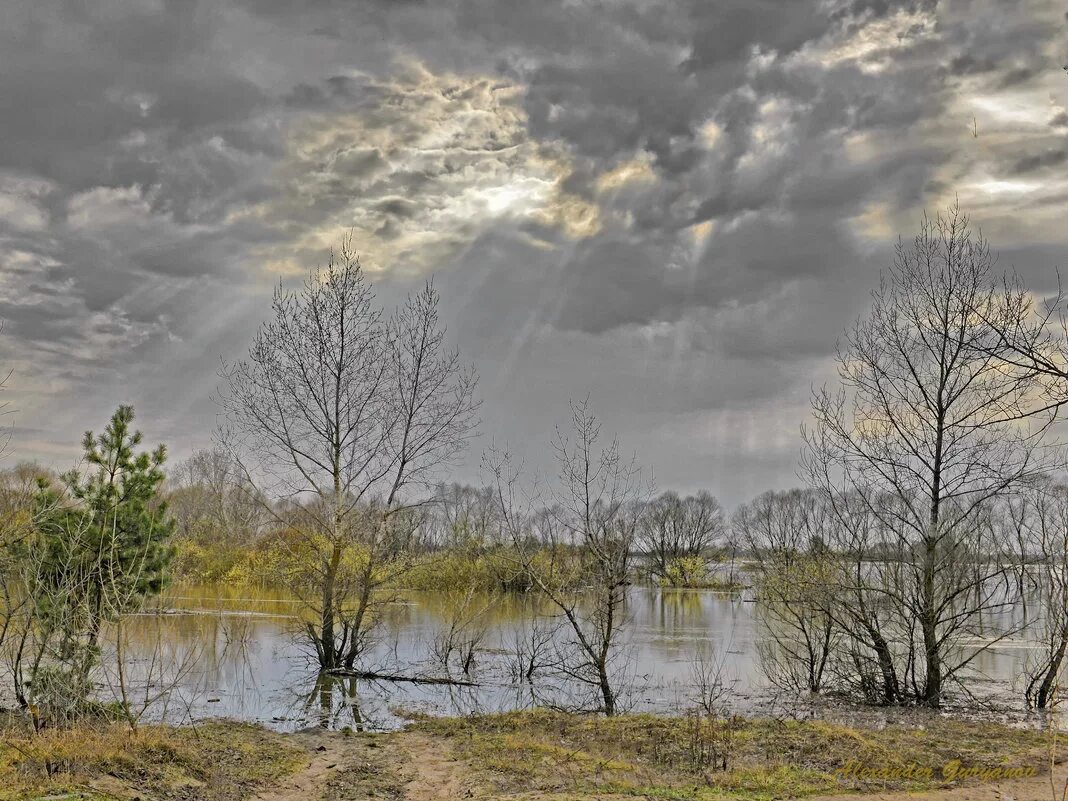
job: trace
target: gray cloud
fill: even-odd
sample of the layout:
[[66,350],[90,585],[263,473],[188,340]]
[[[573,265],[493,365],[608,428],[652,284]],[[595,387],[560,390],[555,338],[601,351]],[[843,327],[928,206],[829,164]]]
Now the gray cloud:
[[[147,434],[186,450],[210,440],[217,359],[238,356],[264,312],[275,280],[293,281],[351,229],[387,303],[432,271],[446,297],[453,333],[483,374],[486,440],[513,439],[537,460],[568,395],[591,394],[625,444],[638,447],[664,486],[709,487],[731,501],[792,478],[808,387],[826,375],[836,335],[863,306],[897,234],[909,235],[920,211],[959,197],[1012,265],[1039,282],[1060,259],[1068,186],[1062,177],[1068,86],[1060,68],[1064,13],[1050,0],[908,2],[887,0],[530,2],[209,2],[121,0],[79,5],[52,0],[15,0],[0,7],[0,341],[14,374],[8,395],[20,410],[13,453],[62,460],[118,401],[136,402]],[[477,446],[460,478],[477,478]]]
[[1068,157],[1068,150],[1051,148],[1041,152],[1019,158],[1011,167],[1011,172],[1018,174],[1028,173],[1062,164]]

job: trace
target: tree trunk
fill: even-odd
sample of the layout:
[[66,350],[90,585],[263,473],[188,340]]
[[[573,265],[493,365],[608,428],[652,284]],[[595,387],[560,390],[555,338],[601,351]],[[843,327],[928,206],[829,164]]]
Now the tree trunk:
[[335,599],[337,572],[340,564],[341,554],[340,546],[335,542],[330,559],[325,567],[322,586],[322,603],[319,642],[317,649],[320,665],[323,670],[328,670],[338,667],[338,656],[335,638]]
[[900,690],[898,679],[895,671],[891,652],[887,642],[880,632],[873,628],[869,630],[872,639],[872,644],[877,656],[883,681],[883,701],[885,705],[893,705],[899,700]]
[[351,630],[348,648],[343,660],[345,669],[353,669],[361,648],[361,635],[369,606],[373,589],[373,578],[372,561],[370,560],[362,578],[359,601],[356,612],[351,621]]
[[921,617],[920,623],[924,647],[925,665],[925,675],[922,704],[934,710],[940,707],[942,687],[942,670],[940,649],[938,641],[935,588],[935,541],[929,536],[925,541]]
[[605,665],[602,662],[598,667],[599,684],[604,706],[604,714],[609,717],[614,716],[616,712],[616,698],[611,686]]
[[1057,649],[1050,660],[1037,692],[1034,697],[1034,705],[1036,709],[1046,709],[1050,702],[1056,679],[1060,671],[1068,644],[1068,632],[1062,632]]

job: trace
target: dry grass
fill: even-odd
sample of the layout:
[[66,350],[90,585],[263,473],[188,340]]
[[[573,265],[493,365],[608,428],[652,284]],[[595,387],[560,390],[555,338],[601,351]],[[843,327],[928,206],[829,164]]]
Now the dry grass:
[[[536,711],[462,719],[427,720],[418,724],[420,730],[450,738],[459,753],[497,793],[527,790],[578,795],[605,793],[661,798],[717,799],[726,797],[754,799],[791,798],[848,791],[917,790],[947,786],[943,766],[955,760],[966,766],[1026,768],[1041,773],[1048,764],[1048,743],[1042,733],[989,724],[948,721],[933,717],[924,727],[896,727],[874,732],[826,723],[765,720],[700,721],[640,715],[604,719]],[[852,762],[868,769],[930,769],[931,776],[876,779],[842,775],[835,772]],[[703,758],[695,743],[709,743],[729,761],[727,771]]]
[[36,735],[15,719],[0,729],[0,799],[28,799],[72,793],[73,797],[97,800],[145,797],[169,801],[236,801],[250,797],[255,791],[302,767],[307,759],[306,751],[282,736],[251,725],[229,722],[216,722],[181,728],[143,727],[136,732],[115,724],[84,724],[72,729],[45,731]]
[[[205,723],[193,728],[146,727],[136,733],[107,724],[34,735],[15,721],[0,727],[0,801],[70,795],[93,801],[141,798],[156,801],[238,801],[283,784],[282,778],[301,770],[302,801],[339,801],[356,797],[403,798],[422,787],[428,799],[444,781],[484,798],[510,796],[584,799],[611,795],[700,800],[796,798],[853,791],[926,790],[946,786],[943,765],[1030,767],[1041,773],[1048,765],[1048,739],[1043,732],[925,717],[924,724],[871,730],[816,721],[718,720],[631,715],[611,719],[535,711],[458,719],[424,719],[408,731],[381,735],[306,734],[289,736],[234,722]],[[872,769],[930,768],[932,776],[880,780],[835,774],[850,762]]]

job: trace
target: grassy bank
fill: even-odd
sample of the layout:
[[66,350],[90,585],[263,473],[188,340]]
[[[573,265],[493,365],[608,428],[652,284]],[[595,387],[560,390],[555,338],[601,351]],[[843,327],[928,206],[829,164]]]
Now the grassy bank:
[[458,719],[422,719],[404,731],[385,734],[319,733],[280,735],[244,723],[218,722],[183,728],[147,727],[135,732],[103,725],[35,736],[9,723],[0,736],[0,799],[90,799],[94,801],[245,801],[264,791],[272,801],[345,801],[357,798],[465,798],[592,801],[605,798],[716,799],[762,800],[895,790],[932,791],[957,784],[972,786],[1008,776],[1043,783],[1050,759],[1048,736],[1044,732],[925,716],[921,725],[895,725],[878,730],[855,728],[818,721],[718,720],[631,715],[608,719],[543,711],[532,711]]
[[86,724],[70,729],[33,733],[20,721],[12,718],[0,731],[0,799],[74,798],[106,801],[146,798],[170,801],[234,801],[251,797],[259,790],[277,784],[282,778],[301,769],[307,762],[307,750],[286,737],[251,725],[229,722],[215,722],[180,728],[156,726],[143,727],[135,732],[116,724]]
[[[578,798],[611,795],[679,799],[777,799],[846,792],[934,789],[958,780],[977,782],[999,775],[988,771],[1009,769],[1008,775],[1039,775],[1048,770],[1048,740],[1043,733],[990,724],[953,722],[934,717],[925,726],[862,730],[817,721],[735,720],[713,722],[639,715],[605,719],[546,712],[525,712],[495,716],[423,721],[418,728],[451,742],[458,756],[471,765],[472,777],[494,796],[527,790]],[[964,777],[965,768],[983,768],[987,774]]]

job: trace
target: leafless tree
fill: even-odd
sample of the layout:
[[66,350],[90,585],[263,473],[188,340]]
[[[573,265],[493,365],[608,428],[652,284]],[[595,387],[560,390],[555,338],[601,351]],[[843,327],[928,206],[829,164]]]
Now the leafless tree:
[[427,507],[426,526],[426,543],[433,547],[463,548],[496,545],[500,540],[500,529],[496,513],[496,500],[492,487],[476,487],[453,483],[438,485]]
[[836,632],[831,611],[827,584],[834,572],[834,560],[829,553],[826,541],[830,509],[817,491],[796,489],[784,492],[768,491],[736,509],[731,526],[750,554],[759,605],[766,626],[767,640],[760,648],[765,673],[772,683],[784,689],[813,692],[821,691],[829,661],[836,646]]
[[465,676],[470,676],[475,665],[477,655],[489,633],[487,614],[500,600],[494,596],[478,594],[472,587],[447,594],[443,601],[443,607],[447,615],[444,627],[434,639],[431,648],[436,658],[448,672],[454,662]]
[[[438,312],[438,294],[429,282],[388,319],[382,312],[348,239],[325,267],[310,274],[299,293],[277,288],[273,302],[273,319],[261,326],[246,360],[224,367],[220,402],[227,418],[219,440],[248,478],[270,498],[299,503],[300,512],[277,522],[294,527],[304,551],[314,560],[316,595],[307,599],[318,620],[307,632],[323,670],[354,665],[377,590],[382,586],[408,539],[397,534],[411,529],[395,521],[399,513],[418,503],[409,491],[432,485],[437,470],[461,453],[477,422],[476,376],[447,345]],[[357,567],[342,587],[338,577],[355,563]]]
[[539,672],[555,668],[557,664],[555,645],[558,628],[549,620],[534,616],[526,626],[517,627],[514,631],[510,650],[509,669],[513,679],[531,684]]
[[740,727],[741,719],[731,714],[727,707],[730,689],[724,675],[724,653],[706,644],[698,647],[691,664],[691,678],[694,689],[694,695],[684,717],[683,729],[685,736],[690,766],[696,770],[703,771],[708,769],[726,771],[732,762],[736,748],[736,736]]
[[[915,664],[914,629],[915,621],[897,600],[901,596],[892,589],[903,581],[897,541],[882,527],[882,520],[893,516],[873,514],[869,499],[857,493],[846,492],[824,496],[833,508],[824,536],[840,568],[828,578],[829,610],[834,624],[842,633],[838,657],[828,666],[835,674],[839,689],[852,693],[870,702],[885,705],[906,702],[904,674]],[[886,495],[876,502],[893,502]]]
[[[894,265],[884,274],[869,314],[848,331],[837,356],[842,391],[819,390],[813,397],[814,425],[805,431],[804,472],[814,485],[834,497],[858,498],[892,544],[892,558],[872,559],[880,576],[863,575],[853,589],[868,594],[872,608],[888,605],[901,610],[916,625],[891,632],[895,638],[917,637],[917,660],[907,665],[916,701],[933,708],[941,705],[945,684],[975,657],[975,649],[957,649],[981,609],[994,602],[986,587],[1003,569],[998,563],[978,570],[974,561],[982,558],[975,535],[984,505],[1043,470],[1041,441],[1056,412],[1040,397],[1042,387],[1032,371],[1013,368],[1006,360],[1012,355],[1001,332],[1020,325],[1021,307],[1006,303],[993,273],[994,260],[987,243],[969,230],[967,218],[955,208],[933,220],[926,218],[912,244],[899,244]],[[911,641],[902,653],[913,655]]]
[[[165,713],[178,688],[200,665],[201,649],[176,650],[167,641],[157,616],[147,638],[142,640],[131,633],[129,623],[138,616],[151,614],[148,598],[130,591],[128,582],[109,571],[106,579],[108,587],[105,597],[109,606],[108,617],[113,621],[108,639],[109,657],[99,661],[100,686],[116,701],[119,715],[132,730],[136,730],[146,715]],[[140,640],[136,654],[131,654],[132,644]]]
[[502,523],[510,536],[528,579],[561,613],[571,633],[570,649],[559,661],[565,676],[595,690],[600,711],[610,716],[617,712],[619,701],[614,669],[621,631],[626,623],[625,600],[632,566],[631,562],[644,502],[640,472],[635,462],[622,456],[617,441],[602,447],[600,425],[590,410],[588,401],[572,402],[569,431],[558,430],[553,442],[558,471],[550,507],[536,515],[532,507],[533,492],[520,496],[520,474],[506,453],[491,450],[484,462],[496,490]]
[[255,542],[270,522],[270,518],[265,512],[265,499],[258,497],[256,488],[249,483],[242,469],[224,449],[198,450],[176,467],[168,478],[167,489],[168,506],[176,522],[176,536],[187,539],[202,537],[222,538],[236,545],[247,546]]
[[998,523],[1006,554],[1007,564],[1006,585],[1013,584],[1012,591],[1019,606],[1026,626],[1031,613],[1030,597],[1041,589],[1041,583],[1032,565],[1042,551],[1035,552],[1034,531],[1034,519],[1038,491],[1048,483],[1040,479],[1005,499],[1001,505]]
[[1043,601],[1040,620],[1036,624],[1042,648],[1038,650],[1027,671],[1024,695],[1029,708],[1046,709],[1052,701],[1068,649],[1068,486],[1048,480],[1038,480],[1021,489],[1011,503],[1013,530],[1021,541],[1021,562],[1032,576]]
[[648,505],[639,530],[638,545],[648,556],[651,573],[660,580],[673,584],[687,584],[687,560],[696,560],[703,564],[714,546],[724,535],[725,529],[722,506],[710,493],[702,492],[694,496],[680,497],[676,492],[666,492],[651,501]]

